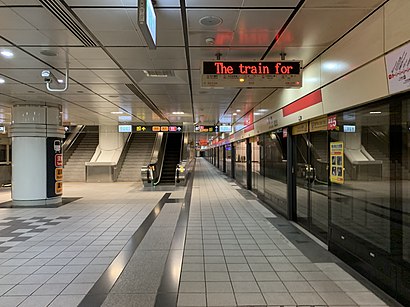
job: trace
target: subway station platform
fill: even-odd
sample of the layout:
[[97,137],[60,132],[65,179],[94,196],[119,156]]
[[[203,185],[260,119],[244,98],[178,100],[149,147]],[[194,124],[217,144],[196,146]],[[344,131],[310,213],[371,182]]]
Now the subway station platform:
[[185,188],[165,188],[147,189],[132,183],[64,183],[64,205],[57,208],[9,208],[10,191],[6,188],[0,191],[0,275],[0,306],[143,306],[372,306],[401,306],[326,250],[321,243],[305,234],[303,230],[263,206],[252,193],[243,189],[202,158],[198,158],[193,178]]

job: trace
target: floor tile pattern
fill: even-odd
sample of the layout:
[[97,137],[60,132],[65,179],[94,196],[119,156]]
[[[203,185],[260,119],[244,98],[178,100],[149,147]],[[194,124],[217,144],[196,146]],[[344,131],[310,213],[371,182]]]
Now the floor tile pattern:
[[[387,306],[384,302],[334,262],[314,262],[306,256],[271,223],[264,217],[263,210],[257,210],[252,194],[244,192],[233,183],[223,179],[220,172],[204,160],[198,158],[195,175],[184,256],[178,298],[178,306],[329,306]],[[354,283],[357,287],[348,286]]]

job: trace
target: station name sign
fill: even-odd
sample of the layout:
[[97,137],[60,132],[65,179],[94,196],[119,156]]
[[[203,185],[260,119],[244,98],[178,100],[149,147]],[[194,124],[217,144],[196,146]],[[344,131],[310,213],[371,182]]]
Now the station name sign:
[[289,87],[302,87],[302,61],[203,61],[202,66],[202,87]]

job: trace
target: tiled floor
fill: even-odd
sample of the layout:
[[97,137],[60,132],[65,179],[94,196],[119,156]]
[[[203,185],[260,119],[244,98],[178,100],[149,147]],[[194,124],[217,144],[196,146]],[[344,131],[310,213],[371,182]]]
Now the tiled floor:
[[[158,207],[167,190],[145,191],[131,183],[93,184],[66,183],[64,197],[82,197],[60,208],[0,209],[0,306],[87,306],[86,299],[95,297],[106,306],[219,306],[387,306],[382,300],[328,256],[315,256],[301,251],[284,229],[292,226],[285,220],[273,214],[233,183],[223,178],[220,172],[203,159],[198,158],[190,204],[183,200],[189,188],[181,188],[170,192],[169,199]],[[165,301],[160,302],[158,289],[167,289],[173,293],[165,293]],[[139,232],[151,216],[155,216],[142,236]],[[0,191],[0,198],[8,201],[6,192]],[[108,278],[112,285],[107,286],[103,276]],[[132,243],[139,238],[139,244]],[[97,289],[100,284],[104,291]]]

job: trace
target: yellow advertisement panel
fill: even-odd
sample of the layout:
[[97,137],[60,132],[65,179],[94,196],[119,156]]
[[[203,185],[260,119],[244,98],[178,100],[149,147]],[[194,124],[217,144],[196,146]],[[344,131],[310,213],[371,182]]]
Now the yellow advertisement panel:
[[331,142],[330,145],[330,181],[334,183],[344,184],[344,149],[343,142]]
[[63,179],[63,168],[56,168],[55,171],[55,180],[58,181],[62,181]]
[[55,194],[60,195],[62,194],[63,190],[63,182],[56,182],[55,185]]
[[309,128],[310,132],[322,131],[326,131],[328,127],[327,115],[323,117],[310,121],[309,124]]
[[309,127],[308,122],[306,122],[292,127],[292,135],[296,135],[308,133],[308,129]]

